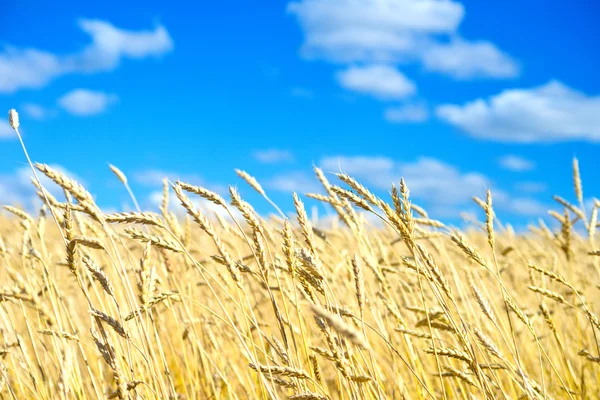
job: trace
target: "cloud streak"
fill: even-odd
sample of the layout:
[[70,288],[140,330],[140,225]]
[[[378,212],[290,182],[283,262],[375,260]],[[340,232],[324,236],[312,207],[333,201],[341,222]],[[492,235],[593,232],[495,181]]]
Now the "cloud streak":
[[581,140],[600,142],[600,95],[592,96],[575,90],[558,81],[552,81],[547,84],[529,89],[508,89],[487,99],[480,98],[461,105],[447,104],[439,106],[435,111],[438,118],[460,129],[469,135],[476,138],[501,142],[527,143],[546,142],[561,142],[573,140]]
[[74,89],[58,99],[58,104],[65,110],[73,115],[82,116],[89,116],[101,114],[111,105],[118,101],[118,96],[114,94],[98,91],[94,91],[86,89]]
[[23,49],[7,45],[0,54],[0,93],[13,93],[22,89],[39,89],[58,77],[71,74],[81,74],[111,71],[117,68],[124,59],[141,59],[149,57],[159,57],[173,50],[173,42],[166,29],[161,24],[150,30],[135,31],[118,28],[108,22],[95,19],[80,19],[77,24],[81,30],[90,36],[92,42],[78,52],[65,55],[57,55],[47,51],[29,48]]

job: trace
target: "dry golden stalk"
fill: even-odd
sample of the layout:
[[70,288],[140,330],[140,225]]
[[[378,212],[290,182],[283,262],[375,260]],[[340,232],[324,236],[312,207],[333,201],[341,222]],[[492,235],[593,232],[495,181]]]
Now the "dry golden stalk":
[[432,338],[430,334],[426,332],[423,331],[413,330],[402,328],[395,328],[393,329],[397,331],[407,335],[425,339],[430,339]]
[[281,342],[276,336],[272,335],[271,334],[271,338],[273,345],[274,348],[284,364],[287,366],[290,366],[290,360],[288,352],[286,350]]
[[310,392],[302,392],[288,397],[289,400],[330,400],[329,397],[316,393]]
[[128,339],[128,336],[120,322],[108,315],[98,310],[94,309],[90,309],[89,311],[93,316],[97,317],[108,324],[108,325],[112,327],[114,331],[124,338]]
[[529,268],[539,272],[568,287],[573,289],[573,287],[565,278],[558,274],[541,267],[536,266],[538,265],[532,264],[528,264]]
[[306,193],[305,196],[316,200],[334,205],[342,206],[342,203],[337,200],[327,196],[319,194],[313,193]]
[[530,320],[521,309],[514,301],[511,297],[507,296],[506,295],[505,300],[506,303],[509,307],[526,326],[531,330],[533,330],[533,328],[532,324]]
[[428,220],[429,218],[428,213],[421,207],[413,203],[411,203],[411,210],[415,211],[417,214],[421,215],[421,217]]
[[[134,390],[138,385],[143,383],[145,382],[139,381],[138,381],[127,382],[125,390],[128,391]],[[107,397],[107,399],[111,399],[119,397],[119,398],[123,397],[123,391],[122,389],[118,389],[112,393]]]
[[84,264],[95,280],[100,283],[105,292],[111,297],[115,298],[115,293],[113,285],[103,271],[99,268],[96,265],[90,257],[86,255],[82,260]]
[[295,382],[286,380],[285,379],[274,376],[271,378],[273,378],[272,381],[276,384],[280,386],[289,388],[294,389],[298,388],[297,387],[297,385]]
[[235,169],[236,174],[242,178],[244,180],[254,189],[260,194],[263,196],[267,196],[263,188],[262,187],[255,178],[244,171],[243,170]]
[[542,295],[560,303],[566,303],[566,302],[565,298],[561,295],[553,291],[543,288],[535,286],[528,286],[529,289],[534,292]]
[[360,319],[364,320],[365,291],[364,286],[364,279],[361,266],[358,259],[357,255],[355,253],[351,261],[353,269],[353,273],[355,281],[355,294],[356,296],[360,314]]
[[477,302],[485,316],[497,326],[497,319],[493,310],[489,302],[485,297],[481,291],[472,283],[471,288],[472,290]]
[[457,234],[453,234],[451,237],[452,241],[456,243],[469,257],[482,266],[486,268],[486,264],[481,255],[475,251],[472,247],[468,246],[464,240],[461,236]]
[[44,164],[38,163],[34,163],[35,167],[53,181],[73,196],[90,215],[96,219],[100,220],[101,216],[101,212],[95,204],[92,196],[84,187],[75,181],[67,177],[63,174]]
[[352,381],[358,383],[365,383],[369,382],[373,380],[374,379],[369,376],[365,375],[350,375],[349,378]]
[[323,348],[316,346],[310,346],[310,349],[316,353],[331,361],[334,361],[335,359],[333,354],[327,350]]
[[70,242],[74,243],[75,244],[84,246],[89,248],[103,250],[105,249],[104,245],[97,239],[92,237],[79,236],[75,236]]
[[295,276],[296,271],[295,242],[290,222],[286,219],[284,222],[283,237],[283,252],[285,256],[288,271],[292,277]]
[[320,369],[316,355],[312,354],[309,357],[314,377],[315,377],[315,381],[321,384],[323,383],[321,374]]
[[357,206],[366,211],[370,212],[374,211],[370,204],[364,199],[352,192],[337,186],[331,186],[331,190],[335,193],[342,198],[346,199]]
[[118,168],[115,166],[111,164],[109,164],[109,168],[124,185],[127,185],[128,183],[126,175]]
[[486,228],[488,237],[488,241],[490,248],[495,249],[495,239],[493,226],[494,216],[492,201],[491,191],[488,189],[486,192],[486,205],[485,209],[486,219]]
[[79,338],[74,334],[63,331],[47,330],[39,330],[38,333],[49,336],[53,336],[66,339],[71,340],[79,341]]
[[165,226],[159,215],[154,213],[148,212],[124,212],[118,213],[105,215],[106,222],[113,223],[131,223],[147,225],[155,226],[161,228]]
[[414,218],[414,221],[416,224],[428,226],[435,228],[442,228],[446,226],[445,224],[440,221],[435,220],[427,218]]
[[446,377],[453,377],[457,378],[470,385],[474,387],[479,387],[476,383],[471,377],[469,373],[462,371],[459,370],[449,366],[444,366],[444,372],[442,372],[441,376]]
[[[581,178],[579,168],[579,164],[577,159],[573,157],[573,178],[574,186],[576,197],[580,205],[583,205],[583,195]],[[585,220],[584,216],[581,220]]]
[[225,200],[217,193],[202,187],[196,186],[186,183],[177,180],[176,185],[180,187],[184,190],[198,195],[207,200],[217,205],[227,208],[227,204]]
[[65,237],[67,241],[66,250],[66,259],[68,267],[72,273],[77,276],[76,255],[76,242],[72,241],[75,236],[74,228],[73,228],[71,216],[71,210],[69,206],[65,210],[63,222],[65,231]]
[[502,360],[506,360],[502,354],[496,344],[487,336],[483,332],[476,328],[474,328],[475,335],[483,347],[487,349],[489,353]]
[[342,181],[348,185],[371,204],[377,206],[379,205],[380,201],[376,196],[365,187],[353,178],[348,175],[344,173],[339,173],[335,175]]
[[0,362],[0,394],[6,384],[7,379],[8,371],[6,367],[3,362]]
[[560,341],[558,336],[558,332],[555,325],[553,320],[552,320],[550,312],[547,308],[545,304],[542,301],[539,306],[540,310],[542,313],[547,324],[550,329],[554,334],[556,338]]
[[598,207],[594,205],[590,217],[590,221],[588,227],[588,236],[590,239],[595,237],[597,225],[598,215]]
[[128,234],[134,239],[139,240],[146,243],[148,242],[155,246],[176,252],[181,252],[183,251],[177,243],[165,238],[151,235],[141,231],[131,228],[126,228],[125,231]]
[[179,294],[176,292],[163,292],[165,293],[160,293],[149,299],[148,303],[144,306],[136,311],[130,313],[124,317],[124,321],[129,321],[138,316],[146,312],[161,302],[177,298]]
[[10,212],[20,218],[27,221],[34,226],[35,222],[34,218],[24,211],[12,206],[4,206],[4,209]]
[[588,360],[596,363],[600,363],[600,357],[598,357],[594,356],[584,349],[583,349],[577,353],[579,354],[577,355],[584,357]]
[[303,202],[299,198],[295,192],[293,195],[294,205],[296,210],[298,222],[301,228],[305,241],[306,245],[309,249],[313,256],[317,254],[316,245],[312,228],[312,224],[310,222],[305,210]]
[[307,273],[318,281],[324,281],[323,269],[322,265],[320,265],[318,260],[314,257],[310,251],[304,248],[300,248],[296,253],[296,257],[302,264]]
[[582,211],[576,206],[570,203],[562,197],[556,195],[552,197],[554,198],[553,199],[566,208],[570,210],[574,214],[578,217],[583,220],[585,220],[585,217]]
[[470,364],[472,361],[471,357],[467,354],[457,349],[449,348],[444,348],[440,347],[435,349],[431,347],[424,349],[424,351],[429,354],[434,354],[437,352],[437,356],[443,356],[458,359],[466,362]]
[[163,215],[167,215],[168,214],[169,204],[169,180],[165,178],[164,177],[163,182],[162,200],[161,204],[160,209]]
[[312,311],[317,315],[327,321],[328,325],[341,335],[349,339],[355,345],[364,349],[371,349],[368,343],[361,333],[345,323],[340,317],[332,314],[323,308],[314,304],[310,304]]
[[308,373],[302,370],[296,369],[290,367],[274,366],[269,366],[261,365],[257,366],[251,363],[249,364],[250,368],[263,373],[266,374],[278,375],[301,379],[311,379]]

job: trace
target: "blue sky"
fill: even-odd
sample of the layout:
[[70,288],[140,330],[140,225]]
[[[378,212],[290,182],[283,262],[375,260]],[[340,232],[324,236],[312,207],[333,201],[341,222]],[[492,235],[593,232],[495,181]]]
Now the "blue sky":
[[[600,8],[595,2],[394,0],[299,0],[253,3],[234,1],[191,4],[156,2],[106,2],[94,4],[64,1],[60,6],[39,1],[14,2],[3,6],[0,22],[0,109],[16,108],[20,112],[22,132],[33,159],[55,165],[84,182],[102,206],[112,209],[129,208],[127,195],[107,168],[110,162],[127,173],[136,194],[148,208],[156,198],[162,176],[185,179],[222,192],[232,183],[264,214],[272,210],[236,177],[234,167],[255,175],[282,209],[291,210],[291,188],[301,193],[320,190],[311,172],[314,164],[334,173],[341,167],[382,196],[404,175],[416,202],[427,207],[435,217],[456,222],[459,212],[473,210],[472,194],[482,196],[486,187],[492,188],[499,217],[520,227],[545,215],[555,193],[572,200],[571,159],[579,158],[587,201],[600,191],[600,171],[596,159],[600,145],[600,68],[598,19]],[[32,194],[20,146],[6,122],[0,122],[0,202],[30,203]]]

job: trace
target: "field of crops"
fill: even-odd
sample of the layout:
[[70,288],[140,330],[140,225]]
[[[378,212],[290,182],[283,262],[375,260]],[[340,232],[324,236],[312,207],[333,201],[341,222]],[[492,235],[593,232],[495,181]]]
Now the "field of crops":
[[[351,177],[342,173],[329,177],[315,167],[315,179],[321,182],[324,194],[294,194],[295,216],[262,216],[231,185],[228,197],[182,182],[165,182],[161,212],[104,213],[85,188],[44,164],[34,164],[38,177],[46,176],[65,191],[64,199],[57,199],[35,181],[43,208],[33,213],[8,205],[0,222],[0,338],[2,398],[11,399],[320,399],[592,399],[600,397],[599,369],[600,255],[595,242],[599,202],[585,211],[577,161],[573,161],[576,205],[556,196],[557,208],[549,214],[559,228],[552,230],[542,223],[519,235],[495,219],[492,194],[474,200],[483,210],[486,218],[462,233],[428,217],[427,211],[413,203],[403,180],[390,188],[389,198],[379,198]],[[331,224],[313,226],[302,201],[305,195],[327,203],[338,216]],[[237,171],[241,178],[269,201],[260,183],[243,171]],[[221,211],[209,213],[197,206],[202,198]],[[128,188],[127,176],[113,166],[116,177]]]

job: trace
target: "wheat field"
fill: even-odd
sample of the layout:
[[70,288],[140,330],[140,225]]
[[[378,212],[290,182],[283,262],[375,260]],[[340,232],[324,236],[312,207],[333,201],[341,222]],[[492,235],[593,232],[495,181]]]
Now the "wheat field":
[[[584,211],[583,190],[576,159],[573,166],[575,205],[556,195],[556,208],[548,214],[559,228],[552,230],[542,222],[527,234],[516,233],[495,218],[492,193],[474,200],[486,216],[462,232],[430,218],[425,210],[412,202],[409,189],[403,181],[391,186],[388,198],[380,198],[347,174],[327,175],[315,167],[315,179],[321,182],[323,194],[293,194],[294,216],[282,214],[274,203],[273,215],[260,216],[232,185],[226,199],[207,189],[182,182],[164,182],[164,199],[159,212],[104,213],[85,188],[45,164],[34,164],[36,175],[47,177],[65,192],[60,200],[33,178],[42,207],[34,213],[7,204],[0,225],[0,338],[1,398],[6,399],[556,399],[594,399],[600,397],[599,289],[600,255],[595,242],[599,201]],[[323,202],[335,212],[335,220],[317,226],[308,216],[302,200],[304,195]],[[245,171],[237,170],[240,178],[272,204],[261,184]],[[110,167],[137,204],[125,176],[118,168]],[[211,202],[220,212],[205,213],[198,205],[200,199]]]

